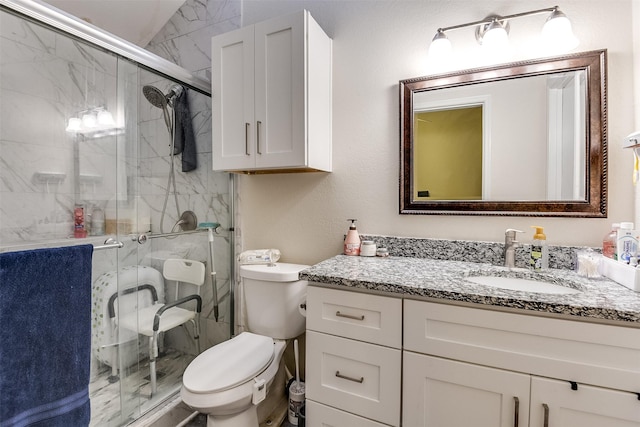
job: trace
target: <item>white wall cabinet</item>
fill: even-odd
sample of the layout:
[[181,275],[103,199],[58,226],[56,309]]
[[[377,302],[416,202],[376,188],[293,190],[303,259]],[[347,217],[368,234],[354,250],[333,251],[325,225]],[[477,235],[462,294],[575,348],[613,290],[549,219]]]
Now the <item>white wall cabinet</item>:
[[248,173],[306,171],[312,170],[331,171],[332,104],[332,42],[306,10],[294,14],[276,18],[212,37],[212,150],[214,170]]

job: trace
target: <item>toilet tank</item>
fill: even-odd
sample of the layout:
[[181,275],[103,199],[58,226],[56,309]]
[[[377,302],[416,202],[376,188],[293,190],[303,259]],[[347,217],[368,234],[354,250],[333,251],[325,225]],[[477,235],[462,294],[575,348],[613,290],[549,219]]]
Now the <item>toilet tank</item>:
[[241,265],[240,270],[240,275],[242,279],[242,291],[246,309],[247,327],[250,332],[278,339],[289,339],[297,337],[304,332],[306,323],[305,318],[301,313],[300,304],[305,303],[307,280],[298,280],[299,272],[309,267],[308,265],[281,263],[255,265]]

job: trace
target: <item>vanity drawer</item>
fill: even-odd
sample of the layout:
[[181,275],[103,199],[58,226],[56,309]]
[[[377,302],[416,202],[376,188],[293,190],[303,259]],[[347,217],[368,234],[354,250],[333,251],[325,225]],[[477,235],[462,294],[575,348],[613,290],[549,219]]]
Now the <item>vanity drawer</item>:
[[307,329],[397,348],[401,348],[402,330],[402,300],[398,298],[387,297],[356,292],[345,291],[309,286],[307,290]]
[[330,426],[341,427],[386,427],[387,425],[383,424],[342,411],[310,400],[306,400],[305,407],[305,411],[306,421],[305,426],[310,427],[326,427]]
[[411,300],[404,300],[404,350],[448,358],[525,373],[636,392],[640,383],[640,329],[489,310]]
[[393,426],[398,426],[400,417],[401,367],[401,350],[341,338],[307,330],[306,343],[306,398],[319,402]]

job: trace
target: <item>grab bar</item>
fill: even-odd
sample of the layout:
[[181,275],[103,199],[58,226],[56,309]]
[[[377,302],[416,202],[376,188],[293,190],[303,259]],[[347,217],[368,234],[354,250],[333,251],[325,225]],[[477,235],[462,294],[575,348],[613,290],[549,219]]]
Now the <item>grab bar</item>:
[[[165,233],[149,234],[141,233],[143,234],[131,234],[130,236],[132,241],[136,241],[140,244],[144,244],[147,240],[156,238],[169,237],[174,237],[184,235],[197,233],[208,232],[209,227],[205,228],[200,228],[193,230],[174,232]],[[210,227],[214,232],[218,233],[218,229],[220,228],[220,223],[214,223],[214,227]]]

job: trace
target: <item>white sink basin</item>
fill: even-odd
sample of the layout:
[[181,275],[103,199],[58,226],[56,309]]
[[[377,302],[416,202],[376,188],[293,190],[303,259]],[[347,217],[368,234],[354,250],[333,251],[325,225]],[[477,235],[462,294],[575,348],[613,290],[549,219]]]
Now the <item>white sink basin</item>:
[[504,289],[514,290],[528,292],[554,294],[572,294],[581,292],[580,290],[547,282],[520,278],[489,276],[475,276],[466,278],[466,280],[477,284]]

